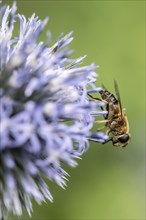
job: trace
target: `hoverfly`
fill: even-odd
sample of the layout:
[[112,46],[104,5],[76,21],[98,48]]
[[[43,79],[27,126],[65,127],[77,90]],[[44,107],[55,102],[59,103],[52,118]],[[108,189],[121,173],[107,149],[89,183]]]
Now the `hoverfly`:
[[116,95],[116,97],[103,86],[103,90],[99,91],[101,98],[101,99],[93,97],[92,95],[88,94],[92,99],[102,101],[106,103],[106,105],[105,109],[102,107],[101,106],[102,110],[106,110],[108,112],[105,116],[104,114],[104,120],[98,121],[95,122],[99,123],[105,123],[105,127],[109,128],[108,129],[106,133],[108,135],[110,135],[109,139],[103,143],[109,142],[107,141],[112,141],[113,145],[114,146],[125,147],[129,142],[130,138],[129,129],[129,125],[127,117],[125,113],[122,108],[120,96],[118,86],[116,81],[114,79],[114,84]]

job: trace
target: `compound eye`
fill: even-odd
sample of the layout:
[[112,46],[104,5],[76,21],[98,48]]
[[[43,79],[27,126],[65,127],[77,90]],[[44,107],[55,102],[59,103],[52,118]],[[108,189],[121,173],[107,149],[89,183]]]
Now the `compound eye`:
[[129,136],[130,135],[126,134],[121,136],[118,138],[118,141],[122,142],[120,143],[125,143],[129,140]]

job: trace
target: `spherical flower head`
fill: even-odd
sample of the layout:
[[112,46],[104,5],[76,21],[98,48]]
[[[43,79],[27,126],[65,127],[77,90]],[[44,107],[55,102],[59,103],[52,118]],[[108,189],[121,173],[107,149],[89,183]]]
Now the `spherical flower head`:
[[[28,213],[31,214],[32,208],[31,198],[34,198],[39,204],[47,199],[52,202],[53,198],[48,187],[43,178],[44,177],[55,182],[60,186],[64,188],[66,184],[67,173],[62,169],[62,162],[74,167],[77,165],[76,159],[80,157],[89,147],[89,139],[93,139],[99,142],[104,142],[107,137],[105,134],[97,132],[92,134],[90,130],[93,126],[94,120],[92,113],[97,115],[106,114],[99,108],[103,103],[94,103],[88,99],[87,93],[100,90],[94,84],[97,74],[94,72],[97,67],[93,64],[86,66],[80,66],[84,57],[74,60],[68,57],[73,53],[65,47],[73,40],[72,32],[64,36],[61,35],[55,45],[50,46],[50,36],[48,32],[46,41],[38,43],[38,38],[48,20],[41,21],[34,14],[27,20],[24,15],[16,14],[16,4],[14,3],[12,7],[6,6],[1,7],[0,12],[0,113],[0,218],[4,217],[8,212],[12,212],[18,216],[22,215],[22,207],[24,206]],[[15,37],[13,32],[16,20],[20,22],[19,32]]]

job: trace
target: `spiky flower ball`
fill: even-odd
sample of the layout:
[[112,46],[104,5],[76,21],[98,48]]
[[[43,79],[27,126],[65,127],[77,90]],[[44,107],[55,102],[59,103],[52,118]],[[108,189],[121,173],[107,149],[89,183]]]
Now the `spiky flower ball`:
[[[96,104],[88,100],[87,92],[98,91],[94,84],[96,75],[94,71],[97,67],[93,64],[81,67],[80,65],[84,57],[74,60],[70,59],[71,52],[66,47],[73,39],[70,33],[59,38],[56,44],[50,47],[50,41],[49,34],[46,41],[38,43],[38,38],[48,20],[41,21],[34,15],[27,20],[24,15],[16,14],[16,4],[14,3],[12,7],[6,6],[1,7],[0,12],[0,218],[4,217],[8,211],[20,216],[22,212],[23,205],[30,215],[32,208],[31,197],[39,203],[47,199],[52,201],[53,199],[48,187],[42,176],[57,183],[59,186],[64,187],[67,174],[61,167],[62,162],[74,167],[78,164],[75,159],[80,157],[86,150],[89,146],[89,139],[91,138],[98,142],[104,142],[107,136],[99,132],[92,134],[90,131],[93,125],[94,119],[92,116],[93,110],[96,115],[104,113],[100,109],[101,102]],[[17,35],[13,33],[15,21],[20,22],[19,32]]]

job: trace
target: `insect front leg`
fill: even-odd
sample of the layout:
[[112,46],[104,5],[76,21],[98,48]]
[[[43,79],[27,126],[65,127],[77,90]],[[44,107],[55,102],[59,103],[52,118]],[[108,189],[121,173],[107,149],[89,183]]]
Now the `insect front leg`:
[[112,137],[110,137],[101,144],[105,144],[109,142],[110,141],[112,141]]

